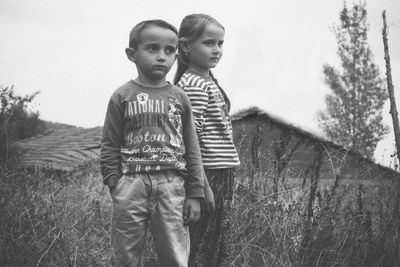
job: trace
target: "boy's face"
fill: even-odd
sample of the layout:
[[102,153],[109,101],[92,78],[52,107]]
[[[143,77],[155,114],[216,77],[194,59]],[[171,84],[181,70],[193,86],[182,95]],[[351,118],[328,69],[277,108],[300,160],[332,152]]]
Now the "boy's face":
[[126,52],[128,56],[128,58],[136,64],[140,80],[150,85],[165,81],[166,74],[169,72],[177,56],[176,52],[178,43],[178,36],[171,30],[152,25],[151,25],[142,30],[140,37],[140,41],[136,49],[131,48],[127,48]]

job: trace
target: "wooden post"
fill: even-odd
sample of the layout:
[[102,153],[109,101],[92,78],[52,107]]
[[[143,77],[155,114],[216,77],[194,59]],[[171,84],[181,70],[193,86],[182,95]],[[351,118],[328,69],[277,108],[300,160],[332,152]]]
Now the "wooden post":
[[[384,56],[386,64],[386,70],[388,89],[389,96],[390,102],[390,112],[392,117],[394,133],[395,137],[396,149],[396,154],[399,163],[400,157],[400,131],[398,115],[396,105],[394,93],[394,88],[392,80],[391,71],[390,58],[389,53],[387,33],[386,14],[385,9],[382,13],[383,23],[383,27],[382,32],[384,47]],[[399,181],[397,181],[396,199],[395,204],[393,217],[395,221],[396,226],[394,235],[396,236],[395,240],[396,250],[396,262],[398,266],[400,262],[400,235],[399,210],[400,188]]]
[[384,47],[384,57],[386,64],[386,71],[388,90],[390,102],[390,113],[392,117],[394,133],[395,137],[396,147],[396,153],[398,161],[400,160],[400,131],[398,115],[395,99],[393,82],[392,81],[391,69],[389,51],[387,34],[386,13],[384,10],[382,14],[383,20],[383,27],[382,32]]

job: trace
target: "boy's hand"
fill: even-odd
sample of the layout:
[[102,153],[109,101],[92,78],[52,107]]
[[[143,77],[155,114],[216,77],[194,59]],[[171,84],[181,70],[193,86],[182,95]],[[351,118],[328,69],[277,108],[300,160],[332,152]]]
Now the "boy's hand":
[[210,186],[205,186],[204,191],[205,197],[204,201],[205,215],[213,215],[215,211],[215,207],[214,196],[213,192]]
[[200,200],[196,198],[187,198],[184,205],[183,209],[183,213],[184,225],[186,225],[190,223],[191,222],[197,222],[200,218],[201,209],[200,206]]

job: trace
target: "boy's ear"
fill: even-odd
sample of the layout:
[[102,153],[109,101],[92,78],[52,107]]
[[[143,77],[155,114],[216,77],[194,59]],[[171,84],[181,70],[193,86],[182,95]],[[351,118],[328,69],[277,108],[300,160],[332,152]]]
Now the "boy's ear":
[[188,38],[182,37],[179,40],[179,44],[181,48],[185,53],[189,52],[189,43],[187,39]]
[[135,63],[136,59],[135,54],[135,50],[133,48],[129,47],[125,49],[126,54],[129,60]]

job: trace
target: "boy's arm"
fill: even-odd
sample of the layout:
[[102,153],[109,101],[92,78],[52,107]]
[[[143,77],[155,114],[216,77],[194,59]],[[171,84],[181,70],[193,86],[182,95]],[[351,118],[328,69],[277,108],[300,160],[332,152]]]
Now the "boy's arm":
[[116,185],[121,176],[121,155],[120,148],[122,143],[123,137],[123,125],[122,127],[123,115],[122,110],[115,100],[115,96],[113,95],[110,100],[108,104],[105,120],[103,128],[103,132],[101,144],[101,153],[100,160],[101,170],[103,177],[103,182],[111,188],[111,187]]
[[187,163],[188,176],[186,192],[187,198],[204,198],[204,181],[202,161],[201,156],[199,144],[193,118],[191,106],[189,98],[183,93],[183,107],[184,107],[182,124],[183,122],[183,137],[186,151],[184,156]]
[[[209,98],[209,93],[206,88],[194,86],[188,86],[183,88],[190,100],[192,111],[194,121],[197,134],[199,134],[203,131],[204,121],[204,113],[208,106]],[[215,209],[214,195],[211,188],[208,183],[208,180],[205,173],[203,173],[204,181],[204,192],[205,196],[204,203],[205,209],[204,213],[209,215],[214,213]],[[205,172],[203,168],[202,171]]]

